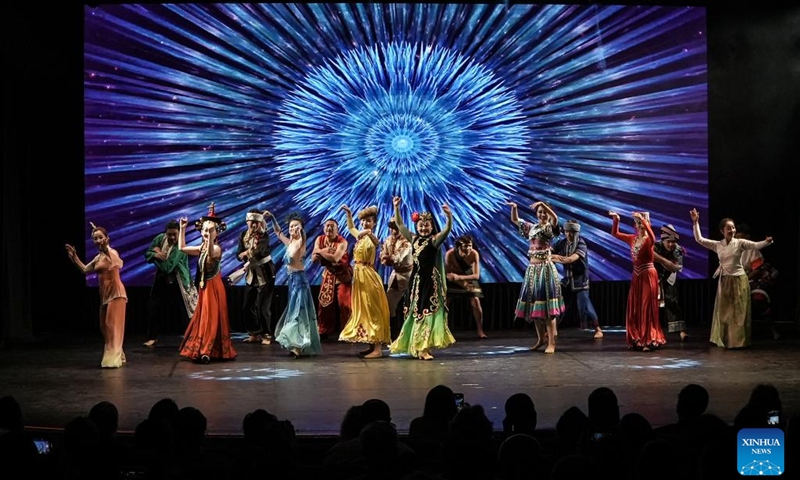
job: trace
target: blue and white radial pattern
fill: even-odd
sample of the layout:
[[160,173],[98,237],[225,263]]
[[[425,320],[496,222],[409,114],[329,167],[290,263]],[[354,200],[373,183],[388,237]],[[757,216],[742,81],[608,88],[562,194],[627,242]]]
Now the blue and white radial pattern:
[[[86,219],[108,228],[126,264],[124,278],[128,285],[149,285],[154,271],[144,261],[144,251],[169,218],[202,216],[212,200],[230,228],[219,237],[225,252],[223,274],[240,266],[233,254],[249,208],[269,209],[282,220],[292,211],[303,214],[310,243],[330,216],[344,224],[343,203],[356,211],[371,204],[380,207],[378,236],[386,236],[392,196],[403,196],[402,217],[409,224],[412,211],[432,210],[440,226],[445,220],[440,206],[447,203],[454,212],[454,236],[470,233],[482,255],[482,282],[520,282],[526,265],[526,244],[508,220],[507,200],[519,203],[523,219],[535,219],[527,206],[537,200],[548,200],[562,219],[578,219],[591,249],[594,280],[629,279],[631,268],[626,245],[610,236],[609,209],[623,215],[623,230],[632,231],[631,210],[648,210],[655,226],[672,223],[685,238],[691,237],[689,209],[707,212],[708,197],[705,9],[700,8],[576,5],[328,3],[232,4],[128,4],[86,7],[84,54]],[[690,250],[682,276],[695,279],[707,275],[707,253],[686,245]],[[318,265],[308,264],[308,276],[318,284]],[[274,257],[280,259],[284,248],[273,236]]]
[[482,224],[486,214],[495,214],[513,194],[513,189],[524,173],[528,135],[521,107],[510,90],[490,70],[449,49],[421,44],[389,43],[351,50],[313,70],[305,81],[287,95],[277,119],[275,132],[278,168],[281,175],[298,179],[288,187],[302,209],[314,216],[327,214],[343,204],[362,207],[376,203],[381,211],[392,215],[392,196],[399,195],[411,207],[420,210],[437,210],[441,204],[450,204],[459,214],[453,217],[457,232]]

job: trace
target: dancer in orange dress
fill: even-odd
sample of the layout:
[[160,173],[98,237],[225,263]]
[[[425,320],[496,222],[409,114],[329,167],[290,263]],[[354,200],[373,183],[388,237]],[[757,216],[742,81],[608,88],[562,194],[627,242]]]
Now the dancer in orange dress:
[[198,291],[198,299],[197,306],[186,330],[180,348],[180,355],[206,365],[212,360],[233,360],[237,355],[231,340],[225,285],[220,272],[220,266],[223,252],[217,241],[218,234],[226,229],[226,223],[216,216],[214,203],[210,203],[208,214],[195,222],[195,227],[202,233],[202,243],[198,246],[187,246],[185,237],[188,220],[185,216],[179,220],[180,227],[178,243],[180,250],[191,256],[199,256],[195,281]]
[[101,363],[101,368],[120,368],[126,361],[123,346],[125,327],[127,297],[125,288],[120,276],[120,271],[124,263],[116,250],[110,247],[107,229],[91,224],[92,228],[91,235],[93,242],[100,252],[88,264],[84,264],[78,257],[74,246],[67,244],[65,246],[69,259],[86,275],[93,273],[97,274],[101,304],[99,314],[100,328],[104,341],[104,351]]

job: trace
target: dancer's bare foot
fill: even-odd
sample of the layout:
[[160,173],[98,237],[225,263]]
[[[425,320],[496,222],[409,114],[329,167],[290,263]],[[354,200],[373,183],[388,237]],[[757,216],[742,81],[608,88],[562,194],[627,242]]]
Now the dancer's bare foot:
[[142,345],[149,347],[151,347],[155,345],[158,341],[157,339],[152,339],[147,341]]
[[688,340],[689,336],[687,332],[683,331],[681,331],[680,334],[680,340],[681,342],[685,342]]
[[297,359],[300,358],[301,354],[299,349],[297,348],[292,348],[290,351],[293,357],[293,358]]
[[548,345],[544,352],[546,354],[554,354],[555,352],[555,345]]
[[428,350],[424,350],[419,354],[419,358],[423,360],[431,360],[435,357],[432,356]]
[[594,335],[593,338],[596,339],[600,339],[604,337],[604,333],[600,330],[597,330]]
[[272,342],[272,338],[269,336],[263,336],[262,339],[261,344],[264,345],[270,345]]
[[478,338],[481,339],[486,339],[489,337],[483,331],[479,331],[478,334]]
[[368,349],[363,350],[358,353],[360,356],[364,356],[369,354],[373,352],[375,349],[374,345],[370,345]]
[[243,342],[244,343],[258,343],[262,341],[262,339],[258,336],[251,335],[247,337],[249,338],[244,339]]
[[381,349],[376,348],[370,353],[365,355],[364,358],[367,359],[381,358],[383,355]]

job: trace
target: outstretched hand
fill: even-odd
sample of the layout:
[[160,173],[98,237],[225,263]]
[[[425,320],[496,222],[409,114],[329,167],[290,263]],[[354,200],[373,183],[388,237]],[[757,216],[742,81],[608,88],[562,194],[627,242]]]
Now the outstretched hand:
[[619,219],[619,215],[615,212],[613,211],[609,211],[608,214],[612,219]]
[[339,208],[344,211],[349,215],[352,215],[352,212],[348,205],[343,205]]
[[693,223],[697,223],[699,220],[699,212],[697,211],[698,210],[694,208],[690,211],[690,215]]
[[518,207],[517,203],[511,201],[507,201],[504,203],[512,208],[518,208]]
[[393,205],[394,207],[398,207],[401,203],[402,202],[402,198],[399,196],[394,196],[393,199]]
[[442,209],[444,213],[448,216],[452,216],[452,212],[450,208],[447,204],[442,204]]
[[65,247],[69,258],[75,258],[77,254],[75,249],[74,246],[73,246],[69,244],[65,244]]

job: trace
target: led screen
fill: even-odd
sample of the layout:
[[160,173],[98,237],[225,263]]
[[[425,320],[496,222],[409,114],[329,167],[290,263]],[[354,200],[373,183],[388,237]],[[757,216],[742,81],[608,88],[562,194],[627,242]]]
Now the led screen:
[[[135,4],[86,7],[84,55],[86,219],[109,229],[113,244],[126,262],[122,275],[127,285],[150,285],[154,269],[144,261],[144,251],[170,218],[203,216],[212,201],[229,226],[219,237],[224,250],[223,275],[239,268],[235,248],[249,208],[269,209],[281,220],[294,211],[304,216],[310,244],[330,216],[344,225],[343,203],[357,211],[371,204],[380,207],[378,237],[385,238],[393,194],[403,197],[402,216],[408,225],[413,211],[430,211],[443,223],[442,203],[455,212],[449,246],[459,234],[471,234],[482,257],[482,282],[520,282],[527,264],[527,244],[510,222],[507,201],[519,203],[521,218],[536,221],[528,206],[539,199],[549,202],[562,220],[579,220],[592,255],[592,277],[596,280],[629,280],[632,271],[629,247],[610,235],[609,209],[621,213],[623,232],[633,233],[632,210],[649,212],[657,237],[662,224],[674,224],[688,253],[683,278],[706,278],[708,257],[691,239],[689,209],[708,210],[706,18],[704,7],[500,4]],[[281,266],[284,247],[272,234],[273,255]],[[319,283],[318,266],[308,263],[308,277]],[[200,235],[192,229],[187,242],[197,243]],[[87,253],[95,250],[87,237]]]

